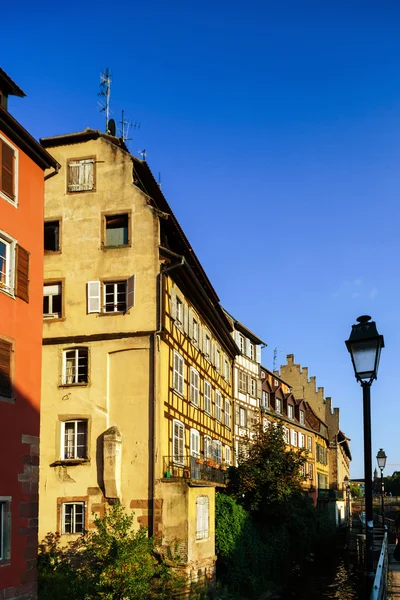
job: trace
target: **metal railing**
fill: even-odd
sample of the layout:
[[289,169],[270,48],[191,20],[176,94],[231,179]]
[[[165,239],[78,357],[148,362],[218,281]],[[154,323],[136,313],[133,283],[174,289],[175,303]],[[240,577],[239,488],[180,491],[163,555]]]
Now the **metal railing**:
[[376,570],[375,577],[371,594],[370,600],[386,600],[387,596],[388,568],[388,552],[387,533],[385,533],[384,536],[381,550],[379,559]]
[[210,482],[224,485],[227,481],[227,471],[224,463],[220,463],[213,459],[205,459],[202,457],[187,456],[163,456],[163,477],[167,479],[172,478],[178,478],[187,479],[204,482]]

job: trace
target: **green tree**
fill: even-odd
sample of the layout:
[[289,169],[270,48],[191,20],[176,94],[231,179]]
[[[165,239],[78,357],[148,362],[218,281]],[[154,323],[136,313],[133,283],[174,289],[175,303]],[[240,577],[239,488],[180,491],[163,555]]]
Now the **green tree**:
[[146,529],[133,530],[134,513],[126,514],[121,505],[116,504],[101,518],[95,518],[95,528],[81,537],[66,549],[62,547],[57,536],[49,536],[41,548],[39,559],[39,596],[41,600],[63,600],[67,588],[69,600],[141,600],[157,598],[163,599],[172,598],[174,593],[185,585],[185,581],[177,576],[175,572],[157,552],[155,540],[147,535]]
[[363,494],[362,490],[359,485],[351,484],[350,487],[350,491],[352,498],[361,498]]

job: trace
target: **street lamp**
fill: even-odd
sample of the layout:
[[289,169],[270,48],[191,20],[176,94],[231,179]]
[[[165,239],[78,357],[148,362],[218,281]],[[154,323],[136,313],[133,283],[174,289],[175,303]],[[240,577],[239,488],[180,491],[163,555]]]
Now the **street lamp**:
[[377,462],[381,472],[381,491],[382,513],[382,526],[384,530],[384,490],[383,471],[385,467],[387,458],[385,453],[383,449],[382,448],[378,451],[377,456]]
[[369,316],[360,316],[357,320],[357,324],[353,325],[349,340],[345,341],[348,351],[350,352],[356,379],[361,384],[363,391],[363,414],[364,436],[364,469],[365,491],[366,533],[366,562],[367,592],[369,593],[372,588],[374,574],[373,565],[373,515],[372,492],[372,464],[370,387],[377,374],[381,350],[384,346],[383,336],[379,335],[375,324]]

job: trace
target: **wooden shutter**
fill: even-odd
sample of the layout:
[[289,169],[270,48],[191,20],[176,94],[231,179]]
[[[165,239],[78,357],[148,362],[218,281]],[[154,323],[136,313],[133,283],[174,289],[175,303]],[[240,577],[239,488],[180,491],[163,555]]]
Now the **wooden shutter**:
[[1,140],[1,170],[0,177],[1,191],[14,200],[14,151],[8,144]]
[[261,399],[262,395],[262,385],[261,380],[257,379],[256,382],[257,394],[257,398],[260,399]]
[[184,425],[178,421],[174,421],[173,442],[173,461],[182,464],[184,463]]
[[88,303],[87,310],[88,314],[93,313],[99,313],[101,309],[100,287],[101,289],[100,281],[90,281],[87,285],[87,297]]
[[29,252],[17,244],[16,251],[16,296],[20,298],[26,302],[29,302]]
[[128,310],[134,306],[135,292],[135,275],[132,275],[132,276],[128,278],[126,286],[126,310]]
[[4,340],[0,339],[0,396],[8,397],[12,397],[11,365],[12,344]]
[[256,351],[256,361],[257,363],[261,363],[261,347],[257,345],[256,347],[255,345]]

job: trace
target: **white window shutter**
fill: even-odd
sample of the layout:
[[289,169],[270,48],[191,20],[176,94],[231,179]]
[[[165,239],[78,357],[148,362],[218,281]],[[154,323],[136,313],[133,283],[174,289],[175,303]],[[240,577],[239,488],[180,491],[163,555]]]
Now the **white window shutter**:
[[262,395],[262,385],[261,380],[257,379],[257,398],[260,399],[261,399]]
[[126,310],[128,310],[134,306],[135,294],[135,275],[132,275],[132,276],[128,278],[126,288]]
[[247,338],[245,338],[245,350],[246,356],[250,358],[251,356],[250,345],[251,343],[249,339]]
[[198,347],[201,352],[203,349],[203,330],[201,326],[199,320],[198,323]]
[[258,344],[255,348],[256,348],[256,361],[257,363],[261,363],[261,348]]
[[101,310],[101,300],[100,295],[101,289],[100,291],[101,286],[100,281],[90,281],[87,285],[87,302],[88,300],[87,310],[88,314],[93,313],[99,313]]
[[240,336],[239,332],[235,330],[234,333],[234,338],[235,342],[239,348],[240,350]]

